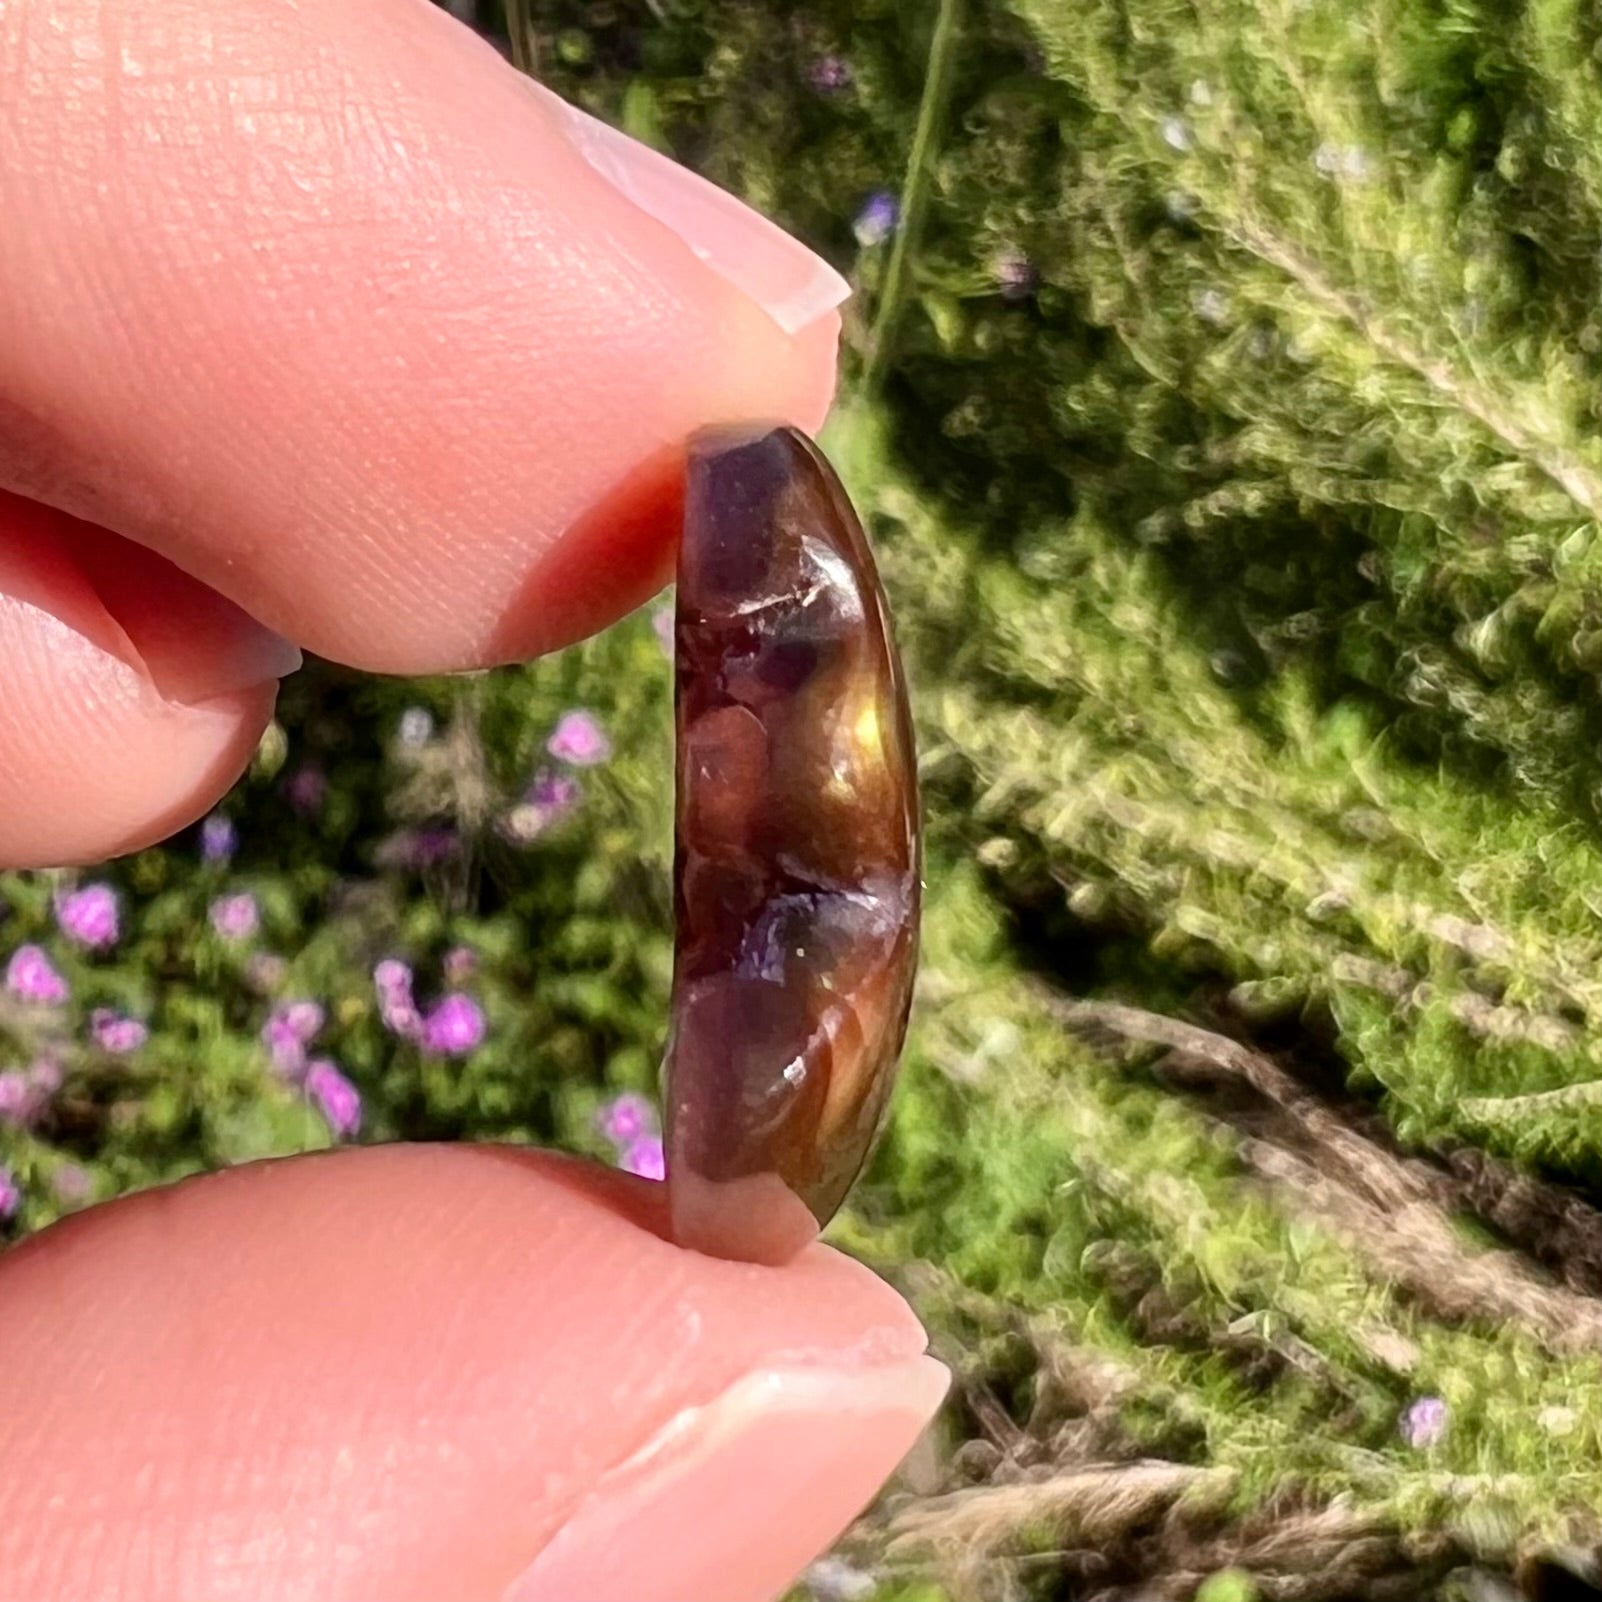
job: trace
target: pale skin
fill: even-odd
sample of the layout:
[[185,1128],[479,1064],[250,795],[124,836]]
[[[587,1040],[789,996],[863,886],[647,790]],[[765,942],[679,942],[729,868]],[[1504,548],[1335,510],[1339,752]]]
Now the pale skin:
[[[599,176],[555,103],[422,0],[0,0],[0,800],[0,863],[35,866],[99,860],[156,840],[202,815],[241,772],[300,646],[377,672],[455,671],[534,656],[604,625],[647,598],[670,572],[679,447],[703,424],[761,419],[818,427],[832,393],[838,321],[826,271],[731,209],[669,226]],[[530,1152],[392,1147],[256,1166],[91,1210],[0,1258],[0,1591],[33,1599],[685,1599],[736,1602],[776,1595],[869,1499],[937,1407],[946,1380],[901,1298],[858,1266],[820,1247],[779,1271],[683,1253],[660,1238],[660,1187]]]

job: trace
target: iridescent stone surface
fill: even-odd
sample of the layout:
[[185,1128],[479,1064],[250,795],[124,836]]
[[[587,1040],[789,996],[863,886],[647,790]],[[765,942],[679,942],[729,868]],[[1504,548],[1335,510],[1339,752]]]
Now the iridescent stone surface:
[[859,521],[827,461],[799,431],[783,428],[757,433],[707,432],[691,444],[676,610],[677,833],[675,875],[676,951],[666,1093],[669,1203],[678,1243],[724,1257],[777,1264],[796,1254],[836,1211],[867,1156],[888,1099],[908,1017],[917,956],[921,869],[914,746],[904,683],[874,562]]

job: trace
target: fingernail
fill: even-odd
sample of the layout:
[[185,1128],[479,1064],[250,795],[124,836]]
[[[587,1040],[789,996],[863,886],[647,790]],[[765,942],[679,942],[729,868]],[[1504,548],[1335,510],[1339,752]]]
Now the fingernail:
[[673,231],[701,261],[764,308],[786,333],[795,334],[841,304],[851,294],[848,282],[816,253],[730,194],[663,155],[542,89],[541,93],[558,112],[569,142],[592,168],[636,206]]
[[170,702],[196,705],[285,678],[303,665],[301,649],[218,595],[203,591],[182,610],[108,608],[121,626],[140,666],[160,695]]
[[101,641],[141,670],[164,700],[195,705],[279,680],[300,668],[303,658],[299,648],[221,595],[156,555],[128,542],[97,534],[77,541],[80,571],[121,638]]
[[860,1513],[911,1447],[943,1399],[950,1377],[939,1362],[926,1356],[891,1365],[853,1370],[767,1369],[746,1376],[709,1404],[679,1413],[641,1450],[602,1480],[565,1526],[504,1594],[504,1602],[759,1602],[778,1595]]

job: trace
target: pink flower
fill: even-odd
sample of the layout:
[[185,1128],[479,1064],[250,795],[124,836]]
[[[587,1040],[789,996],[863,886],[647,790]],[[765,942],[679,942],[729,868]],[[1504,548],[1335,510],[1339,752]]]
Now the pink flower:
[[652,627],[664,653],[671,662],[675,656],[675,614],[672,605],[655,611],[652,618]]
[[507,833],[516,841],[525,843],[539,837],[573,811],[581,797],[581,786],[574,777],[542,774],[537,776],[522,802],[511,811],[506,822]]
[[33,1090],[47,1098],[60,1089],[64,1081],[63,1069],[58,1062],[50,1058],[41,1058],[33,1063],[27,1070],[27,1082]]
[[277,990],[287,977],[288,963],[281,957],[273,953],[257,951],[251,954],[246,966],[245,977],[249,986],[259,994],[267,995]]
[[1414,1449],[1427,1449],[1438,1443],[1444,1434],[1448,1423],[1449,1411],[1445,1401],[1436,1396],[1426,1396],[1414,1400],[1404,1412],[1399,1423],[1399,1430],[1405,1442]]
[[813,88],[824,94],[834,94],[850,88],[853,81],[853,74],[849,63],[839,55],[828,54],[812,62],[808,75]]
[[620,1165],[625,1171],[653,1180],[662,1180],[665,1176],[665,1157],[662,1141],[654,1136],[645,1136],[629,1145],[622,1155]]
[[390,958],[378,963],[374,971],[374,982],[378,1000],[380,1019],[389,1031],[404,1039],[414,1039],[420,1032],[422,1023],[413,994],[413,974],[411,968],[397,959]]
[[299,1078],[307,1066],[306,1048],[324,1026],[325,1010],[315,1001],[297,1000],[283,1003],[273,1009],[262,1029],[261,1036],[274,1068],[285,1078]]
[[309,765],[300,768],[285,781],[284,794],[291,807],[303,816],[311,815],[320,809],[326,796],[328,785],[327,777],[320,768]]
[[308,1065],[305,1078],[305,1087],[337,1138],[348,1138],[360,1130],[362,1116],[362,1106],[359,1091],[332,1061],[319,1058]]
[[603,1106],[597,1116],[597,1126],[604,1137],[619,1149],[626,1149],[643,1136],[655,1134],[657,1125],[655,1109],[647,1098],[637,1093],[626,1092]]
[[611,753],[611,743],[598,721],[590,712],[575,709],[562,715],[547,743],[547,750],[552,757],[575,766],[592,766],[605,761]]
[[474,1050],[483,1040],[486,1027],[484,1014],[476,1001],[463,993],[451,993],[441,998],[422,1020],[421,1043],[426,1052],[444,1056],[464,1056]]
[[75,1205],[88,1199],[92,1189],[92,1182],[87,1171],[76,1163],[65,1163],[56,1169],[51,1181],[53,1190],[58,1200],[68,1205]]
[[115,943],[119,934],[119,903],[115,890],[107,884],[95,883],[59,896],[56,902],[57,921],[63,932],[76,943],[91,949],[104,948]]
[[139,1050],[148,1040],[148,1029],[144,1022],[112,1009],[98,1008],[91,1013],[90,1032],[97,1045],[103,1050],[114,1055],[124,1055]]
[[212,927],[221,937],[232,942],[241,942],[252,937],[259,930],[260,916],[257,900],[247,891],[217,898],[210,906],[209,917]]
[[9,1221],[15,1217],[21,1206],[22,1194],[12,1174],[4,1168],[0,1166],[0,1221]]
[[451,983],[460,983],[469,977],[476,971],[478,964],[478,954],[470,947],[464,945],[454,947],[447,951],[442,960],[442,971],[446,980]]
[[6,985],[11,992],[23,1000],[47,1004],[57,1004],[65,1001],[69,993],[67,982],[55,968],[42,948],[35,945],[24,945],[13,954],[7,966]]

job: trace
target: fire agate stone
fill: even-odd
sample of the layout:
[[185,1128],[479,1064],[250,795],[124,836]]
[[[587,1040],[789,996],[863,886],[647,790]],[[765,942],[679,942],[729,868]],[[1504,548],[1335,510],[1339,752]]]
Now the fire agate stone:
[[906,692],[875,565],[861,526],[830,466],[803,434],[787,428],[758,433],[706,432],[691,445],[677,583],[676,642],[677,822],[675,877],[676,948],[666,1092],[669,1202],[677,1242],[722,1257],[776,1263],[795,1255],[836,1211],[867,1156],[889,1096],[907,1022],[917,956],[921,869],[914,748]]

